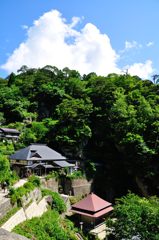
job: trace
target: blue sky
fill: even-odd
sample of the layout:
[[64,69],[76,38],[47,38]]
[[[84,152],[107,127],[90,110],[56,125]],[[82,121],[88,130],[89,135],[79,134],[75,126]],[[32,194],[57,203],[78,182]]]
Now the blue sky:
[[29,0],[25,1],[19,0],[0,0],[1,15],[0,28],[0,77],[6,77],[11,71],[15,72],[23,65],[27,65],[30,67],[41,67],[48,64],[63,68],[67,66],[72,69],[76,69],[82,73],[88,73],[94,71],[101,75],[106,75],[111,72],[122,73],[126,68],[131,75],[138,75],[143,78],[149,78],[154,74],[159,72],[159,36],[157,31],[157,27],[159,22],[159,0],[82,0],[78,1],[74,0]]

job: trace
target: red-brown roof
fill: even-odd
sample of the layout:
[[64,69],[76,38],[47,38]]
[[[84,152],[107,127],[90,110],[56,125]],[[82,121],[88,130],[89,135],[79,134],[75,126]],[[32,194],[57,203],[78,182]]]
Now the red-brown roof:
[[93,218],[97,218],[102,216],[112,211],[113,209],[113,207],[111,206],[109,207],[108,207],[102,210],[92,214],[80,211],[79,209],[79,211],[77,210],[72,209],[71,211],[75,213],[79,213],[77,214],[88,216]]
[[92,212],[91,214],[95,213],[106,208],[110,207],[112,204],[102,199],[93,193],[90,194],[85,198],[80,201],[72,206],[72,210],[78,211],[82,210]]

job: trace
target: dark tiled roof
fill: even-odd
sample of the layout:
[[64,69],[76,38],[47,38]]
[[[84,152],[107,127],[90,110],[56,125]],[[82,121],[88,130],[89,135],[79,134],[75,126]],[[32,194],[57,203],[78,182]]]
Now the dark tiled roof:
[[41,166],[47,169],[53,169],[54,167],[53,166],[49,164],[39,163],[34,163],[34,164],[24,167],[27,168],[35,169],[37,167]]
[[33,144],[25,148],[21,149],[17,151],[9,157],[11,158],[9,159],[18,160],[65,160],[66,158],[59,153],[50,148],[44,144]]
[[54,161],[55,164],[61,167],[72,167],[76,165],[72,164],[71,164],[66,161]]
[[0,132],[1,131],[5,133],[11,133],[20,134],[20,132],[18,130],[10,128],[0,128]]

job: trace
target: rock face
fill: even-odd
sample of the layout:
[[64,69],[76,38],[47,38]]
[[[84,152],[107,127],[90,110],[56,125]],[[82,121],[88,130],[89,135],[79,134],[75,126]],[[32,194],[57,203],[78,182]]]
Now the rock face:
[[9,232],[4,229],[0,228],[0,240],[27,240],[29,239],[25,237],[14,233],[11,233]]

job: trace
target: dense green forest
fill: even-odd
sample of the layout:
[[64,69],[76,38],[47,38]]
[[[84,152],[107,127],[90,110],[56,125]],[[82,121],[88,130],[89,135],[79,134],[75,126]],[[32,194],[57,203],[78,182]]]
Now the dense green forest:
[[119,197],[125,194],[130,190],[142,196],[158,195],[159,185],[159,161],[158,157],[159,147],[159,138],[158,134],[159,128],[159,85],[154,83],[149,80],[142,80],[137,76],[110,74],[106,77],[102,76],[98,76],[94,73],[81,76],[79,72],[67,68],[60,70],[55,67],[50,66],[46,66],[40,69],[31,69],[26,66],[22,66],[17,75],[13,73],[9,75],[7,79],[0,79],[0,118],[1,126],[5,126],[19,129],[21,133],[19,141],[15,145],[15,150],[34,142],[39,142],[44,143],[68,157],[69,159],[80,160],[85,164],[88,178],[94,176],[93,190],[108,200],[112,201],[115,197]]

